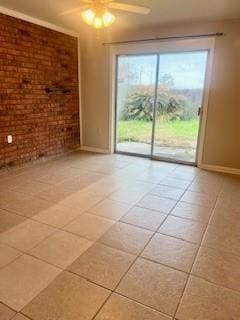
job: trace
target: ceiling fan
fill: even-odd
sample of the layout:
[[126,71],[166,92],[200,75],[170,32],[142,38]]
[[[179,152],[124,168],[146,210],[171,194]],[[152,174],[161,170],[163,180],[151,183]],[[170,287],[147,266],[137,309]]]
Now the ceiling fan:
[[139,6],[128,4],[123,3],[115,2],[115,0],[81,0],[87,4],[59,13],[62,15],[68,15],[77,12],[81,12],[81,15],[84,22],[98,29],[100,28],[107,27],[113,24],[116,18],[109,9],[119,10],[137,14],[141,14],[145,15],[150,13],[150,9],[146,7]]

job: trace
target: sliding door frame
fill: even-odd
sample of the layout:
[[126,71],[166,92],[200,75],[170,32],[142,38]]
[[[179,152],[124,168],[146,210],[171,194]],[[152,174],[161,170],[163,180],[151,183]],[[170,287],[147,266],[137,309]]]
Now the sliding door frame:
[[[112,46],[110,49],[110,105],[109,116],[109,152],[112,153],[124,154],[133,156],[137,156],[162,161],[201,166],[202,162],[207,118],[207,113],[210,87],[215,43],[215,37],[211,38],[168,41],[161,41],[157,43],[133,44]],[[156,109],[159,72],[159,62],[161,54],[185,52],[198,52],[200,51],[208,51],[207,63],[206,67],[204,88],[203,93],[203,97],[199,122],[199,127],[196,156],[196,163],[188,162],[155,156],[153,155],[154,147],[155,121]],[[127,152],[123,152],[116,150],[117,126],[117,98],[118,62],[119,56],[139,56],[142,55],[157,55],[157,61],[156,80],[154,103],[154,111],[151,146],[151,152],[149,155]]]

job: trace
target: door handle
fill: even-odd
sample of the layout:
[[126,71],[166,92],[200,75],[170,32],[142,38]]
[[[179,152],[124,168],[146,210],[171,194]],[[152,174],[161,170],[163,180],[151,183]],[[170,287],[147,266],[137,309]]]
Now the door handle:
[[200,116],[202,111],[202,108],[200,106],[198,109],[198,116]]

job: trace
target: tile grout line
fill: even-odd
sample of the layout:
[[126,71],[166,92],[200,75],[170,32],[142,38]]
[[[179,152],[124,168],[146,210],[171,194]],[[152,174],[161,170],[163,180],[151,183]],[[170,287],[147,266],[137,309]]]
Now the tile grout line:
[[[2,301],[0,301],[0,305],[1,304],[6,307],[10,309],[12,311],[16,313],[18,312],[12,308],[12,307],[7,305],[7,304]],[[15,316],[14,314],[13,318]]]
[[[185,293],[190,280],[191,275],[192,277],[192,272],[194,265],[196,261],[203,242],[203,240],[206,234],[209,225],[209,221],[208,224],[207,224],[204,232],[202,236],[201,241],[199,244],[197,251],[195,255],[195,257],[191,266],[191,268],[188,274],[188,276],[180,298],[175,312],[173,318],[173,319],[178,320],[176,317]],[[214,204],[209,220],[210,221],[214,213],[214,211],[216,207],[219,196],[220,193],[223,188],[225,179],[224,180],[222,184],[221,188],[217,196],[216,197]]]
[[[21,251],[19,251],[20,253],[21,254],[9,262],[5,265],[4,264],[1,268],[0,266],[0,270],[3,270],[4,268],[9,266],[10,264],[15,262],[18,258],[22,257],[25,253]],[[6,245],[6,247],[8,247],[12,249],[17,249],[10,246]]]
[[[190,277],[193,266],[197,256],[200,249],[201,243],[205,233],[207,229],[208,224],[206,224],[204,233],[203,234],[201,238],[201,242],[198,244],[198,248],[194,256],[194,258],[190,269],[188,273],[187,274],[186,282],[183,288],[182,293],[178,302],[175,312],[173,316],[173,320],[176,319],[176,315],[180,305],[182,299],[188,283],[188,280]],[[180,200],[181,200],[185,193],[190,190],[191,189],[189,189],[196,178],[196,176],[189,185],[186,190],[182,196]],[[210,216],[211,216],[214,210],[213,208]],[[209,219],[210,221],[210,218]]]
[[[101,311],[104,307],[110,298],[113,294],[114,293],[118,294],[119,293],[115,291],[130,270],[138,259],[141,258],[141,255],[150,242],[157,233],[162,224],[165,222],[168,217],[179,201],[176,201],[175,205],[172,208],[169,212],[161,223],[159,227],[152,235],[147,242],[143,248],[136,257],[130,265],[129,267],[120,279],[116,286],[114,288],[112,292],[107,299],[100,308],[92,319],[93,320],[95,320],[97,316]],[[150,194],[151,191],[150,191],[144,195],[139,201],[140,202],[143,198],[149,194]],[[161,311],[157,310],[155,311],[157,311],[161,313]],[[186,189],[183,194],[185,194],[185,193],[187,189]]]
[[[115,289],[111,289],[100,284],[82,275],[80,275],[70,270],[66,269],[62,271],[64,271],[70,273],[91,283],[102,288],[111,292],[110,295],[111,296],[114,294],[118,295],[127,299],[143,306],[151,309],[159,313],[166,314],[164,315],[172,317],[171,315],[164,313],[151,306],[142,303],[131,297],[131,298],[119,292],[113,291]],[[222,288],[226,288],[234,292],[239,292],[239,291],[229,288],[219,285],[203,278],[199,276],[195,276],[195,277],[203,280],[211,284],[216,285]],[[157,264],[162,265],[166,267],[171,268],[176,271],[188,274],[188,273],[178,269],[170,267],[167,265],[153,261],[143,257],[140,258],[148,261],[153,262]]]

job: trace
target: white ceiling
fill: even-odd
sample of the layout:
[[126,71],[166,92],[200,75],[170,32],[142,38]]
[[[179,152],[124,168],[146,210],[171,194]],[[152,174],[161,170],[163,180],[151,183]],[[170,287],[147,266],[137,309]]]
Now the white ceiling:
[[[142,16],[134,14],[124,13],[116,10],[112,10],[117,17],[117,20],[114,26],[116,28],[124,27],[125,28],[132,28],[142,26],[149,26],[164,24],[199,21],[209,21],[240,18],[240,0],[118,0],[118,2],[134,4],[146,6],[151,8],[151,13],[146,16]],[[60,11],[69,10],[84,3],[80,0],[0,0],[0,5],[5,7],[46,21],[78,32],[82,28],[82,23],[79,12],[66,16],[59,16]]]

